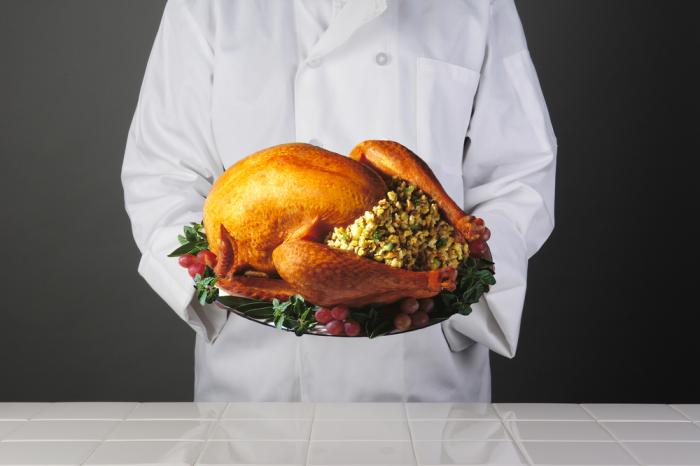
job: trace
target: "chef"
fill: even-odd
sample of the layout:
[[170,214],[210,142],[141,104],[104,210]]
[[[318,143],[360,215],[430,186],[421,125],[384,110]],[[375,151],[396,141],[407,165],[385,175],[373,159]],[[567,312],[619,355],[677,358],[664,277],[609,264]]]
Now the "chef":
[[[127,140],[122,172],[126,208],[141,257],[137,270],[161,298],[195,330],[195,401],[491,401],[489,350],[510,358],[515,355],[525,294],[528,259],[540,248],[553,229],[556,140],[513,0],[296,0],[290,1],[168,0],[153,46]],[[368,139],[392,139],[410,148],[428,163],[450,196],[466,211],[483,218],[493,233],[489,244],[496,266],[497,284],[474,306],[470,316],[455,315],[443,323],[412,332],[373,339],[355,338],[298,337],[197,302],[191,278],[168,253],[178,246],[177,236],[185,224],[201,221],[203,203],[215,179],[230,165],[261,148],[294,141],[307,142],[347,156],[356,143]]]

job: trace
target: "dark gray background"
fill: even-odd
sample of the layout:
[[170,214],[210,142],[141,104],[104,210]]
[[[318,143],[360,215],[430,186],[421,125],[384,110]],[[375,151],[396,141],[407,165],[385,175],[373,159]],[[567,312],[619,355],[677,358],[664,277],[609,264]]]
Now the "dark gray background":
[[[697,273],[690,267],[697,259],[698,228],[688,220],[698,211],[697,147],[689,138],[697,133],[697,101],[690,93],[690,66],[697,61],[698,41],[689,20],[695,16],[683,1],[519,0],[518,5],[559,141],[555,233],[530,264],[530,280],[517,359],[493,357],[494,401],[608,402],[700,402],[700,385],[696,377],[700,352],[698,306],[683,299],[695,297]],[[0,321],[0,400],[191,400],[192,394],[193,332],[171,312],[136,272],[139,256],[123,206],[120,171],[125,140],[146,63],[164,4],[162,0],[61,1],[3,0],[0,18],[0,189],[3,226],[0,231],[3,306]]]

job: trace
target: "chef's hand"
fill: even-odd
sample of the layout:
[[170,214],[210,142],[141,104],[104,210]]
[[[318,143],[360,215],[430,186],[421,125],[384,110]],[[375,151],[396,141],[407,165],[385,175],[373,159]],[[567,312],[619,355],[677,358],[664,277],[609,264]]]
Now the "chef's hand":
[[[466,225],[462,224],[465,227],[466,233],[465,235],[470,243],[470,250],[472,245],[474,246],[473,251],[470,251],[470,254],[487,260],[492,263],[488,268],[495,273],[495,267],[488,242],[491,236],[491,233],[484,223],[483,219],[473,216],[466,216],[467,221]],[[474,243],[471,242],[471,238],[474,238]],[[475,236],[469,236],[473,234]]]

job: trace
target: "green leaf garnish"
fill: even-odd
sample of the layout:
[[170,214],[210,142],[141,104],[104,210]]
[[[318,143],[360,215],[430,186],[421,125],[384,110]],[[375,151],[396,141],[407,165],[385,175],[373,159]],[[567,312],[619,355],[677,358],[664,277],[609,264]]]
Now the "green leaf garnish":
[[283,328],[294,332],[299,336],[316,326],[318,322],[315,319],[315,312],[316,306],[306,302],[302,296],[297,294],[284,301],[275,298],[271,301],[259,300],[235,296],[220,296],[217,300],[226,306],[233,308],[251,318],[260,319],[271,322],[279,329]]
[[439,296],[445,306],[454,313],[465,315],[471,314],[471,305],[479,301],[480,297],[490,289],[496,282],[493,272],[490,267],[494,264],[486,259],[469,257],[460,264],[457,269],[458,273],[456,289],[451,292],[444,289]]
[[183,227],[184,235],[178,235],[178,242],[182,245],[168,255],[168,257],[178,257],[187,254],[195,254],[200,251],[208,249],[208,243],[207,238],[204,232],[203,225],[200,223],[193,222],[188,226]]
[[194,284],[199,302],[203,305],[205,304],[212,303],[219,297],[219,290],[216,284],[217,279],[212,268],[207,266],[205,269],[204,276],[200,276],[200,274],[196,274],[194,278]]

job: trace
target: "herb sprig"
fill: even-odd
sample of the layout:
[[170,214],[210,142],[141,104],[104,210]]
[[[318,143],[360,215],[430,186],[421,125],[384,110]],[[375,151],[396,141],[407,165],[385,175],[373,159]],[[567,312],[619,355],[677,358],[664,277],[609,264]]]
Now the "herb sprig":
[[202,305],[215,302],[219,296],[219,288],[216,286],[217,278],[212,268],[205,266],[204,276],[200,276],[200,274],[195,274],[194,281],[198,300]]
[[317,306],[306,302],[301,295],[297,294],[285,300],[274,299],[271,301],[258,300],[235,296],[222,296],[218,298],[218,301],[227,306],[235,309],[252,318],[273,322],[278,329],[284,328],[293,331],[299,337],[318,324],[314,316]]
[[458,313],[464,315],[468,315],[472,312],[471,305],[477,302],[483,294],[489,291],[490,286],[494,285],[496,282],[492,268],[493,262],[480,258],[470,257],[460,263],[457,269],[458,274],[456,290],[452,292],[444,290],[439,295],[444,305],[454,313]]
[[167,256],[169,257],[178,257],[187,254],[195,254],[200,251],[208,249],[208,243],[206,235],[205,235],[202,223],[191,222],[189,226],[184,226],[184,235],[178,235],[178,240],[181,245]]
[[[169,257],[179,257],[188,254],[196,254],[201,251],[208,249],[208,243],[204,228],[202,223],[191,222],[189,226],[184,226],[182,235],[178,235],[178,240],[181,246],[176,249],[167,256]],[[217,279],[213,269],[209,266],[205,266],[203,275],[197,274],[193,278],[198,300],[202,305],[215,302],[219,295],[219,290],[216,285]]]
[[281,302],[274,298],[272,302],[275,316],[275,323],[278,329],[283,326],[294,331],[297,336],[301,336],[317,324],[314,313],[316,306],[305,302],[304,298],[300,294],[295,294],[287,300]]
[[393,316],[395,313],[391,305],[371,304],[362,308],[350,311],[351,317],[360,324],[366,336],[371,339],[380,336],[388,334],[393,328]]

